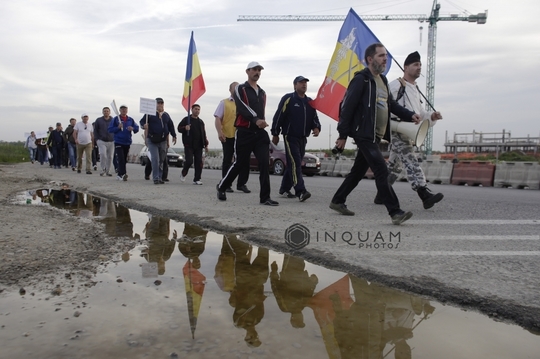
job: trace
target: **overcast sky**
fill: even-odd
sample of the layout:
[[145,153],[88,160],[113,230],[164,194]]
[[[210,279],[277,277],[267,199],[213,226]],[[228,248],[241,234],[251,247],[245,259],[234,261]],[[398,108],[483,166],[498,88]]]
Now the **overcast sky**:
[[[309,78],[308,93],[313,98],[323,81],[342,22],[237,22],[238,15],[270,14],[275,15],[346,15],[351,6],[360,15],[399,14],[430,14],[433,0],[360,1],[284,0],[202,0],[195,1],[163,0],[99,0],[75,1],[23,0],[3,2],[0,17],[2,28],[0,35],[0,115],[4,124],[0,139],[5,141],[24,140],[24,132],[45,130],[59,121],[66,127],[71,116],[79,119],[83,112],[88,113],[92,121],[101,115],[101,109],[115,99],[117,104],[127,104],[132,117],[139,121],[139,98],[162,97],[175,125],[186,115],[181,103],[190,32],[194,31],[201,66],[207,89],[206,93],[198,102],[201,106],[201,118],[205,121],[211,148],[220,148],[214,126],[213,113],[220,99],[227,97],[229,82],[246,80],[245,67],[249,61],[259,61],[264,67],[259,84],[268,94],[266,117],[271,121],[280,97],[291,90],[294,76],[301,75]],[[489,12],[486,25],[463,22],[439,21],[437,30],[435,107],[445,116],[434,129],[433,150],[442,150],[446,131],[450,137],[456,132],[492,132],[511,131],[512,136],[540,136],[539,114],[532,108],[540,99],[540,28],[537,24],[540,4],[537,0],[504,1],[500,0],[440,0],[441,15]],[[423,74],[427,71],[428,24],[414,21],[367,21],[368,25],[401,65],[409,52],[420,51],[424,65]],[[310,137],[307,148],[325,148],[332,147],[337,135],[335,121],[321,114],[322,133],[318,139]],[[391,80],[403,74],[394,64],[387,78]],[[419,87],[425,91],[425,77],[419,79]],[[142,138],[137,134],[134,141],[142,144]]]

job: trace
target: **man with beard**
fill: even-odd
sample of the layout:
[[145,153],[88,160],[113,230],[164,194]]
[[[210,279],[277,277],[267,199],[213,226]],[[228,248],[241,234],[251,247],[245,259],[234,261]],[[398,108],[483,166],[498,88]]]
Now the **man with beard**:
[[366,48],[365,57],[366,68],[356,73],[349,84],[341,105],[338,127],[339,137],[335,144],[338,149],[344,149],[348,137],[352,137],[359,148],[353,165],[350,172],[336,192],[330,204],[330,208],[344,215],[354,216],[354,212],[349,210],[345,204],[347,197],[358,184],[370,167],[374,173],[378,193],[386,207],[393,224],[399,225],[412,217],[412,213],[401,210],[397,196],[388,182],[388,171],[386,163],[378,145],[382,137],[390,141],[390,113],[394,113],[403,120],[420,123],[420,116],[404,108],[394,100],[388,86],[388,82],[383,73],[386,68],[387,58],[387,51],[381,43],[374,43]]

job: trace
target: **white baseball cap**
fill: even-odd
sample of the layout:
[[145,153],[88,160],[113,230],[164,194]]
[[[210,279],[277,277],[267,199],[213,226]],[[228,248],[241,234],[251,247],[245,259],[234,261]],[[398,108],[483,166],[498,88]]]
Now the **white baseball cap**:
[[252,69],[250,68],[261,67],[259,68],[264,69],[264,67],[257,62],[255,61],[253,61],[248,64],[246,69]]

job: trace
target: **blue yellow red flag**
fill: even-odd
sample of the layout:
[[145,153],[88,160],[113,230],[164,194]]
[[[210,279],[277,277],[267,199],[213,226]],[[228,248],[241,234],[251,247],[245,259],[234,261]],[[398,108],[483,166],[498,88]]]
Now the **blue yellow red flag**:
[[192,104],[194,104],[205,92],[205,85],[199,61],[196,47],[193,35],[192,31],[188,52],[184,90],[182,101],[183,107],[189,112]]
[[[364,57],[365,49],[373,43],[380,42],[373,33],[352,8],[351,8],[341,28],[336,45],[335,50],[332,56],[324,81],[319,90],[316,98],[310,103],[314,108],[337,121],[339,120],[339,105],[343,98],[349,83],[356,72],[361,70],[368,65],[364,63]],[[390,70],[392,58],[389,52],[385,74]]]

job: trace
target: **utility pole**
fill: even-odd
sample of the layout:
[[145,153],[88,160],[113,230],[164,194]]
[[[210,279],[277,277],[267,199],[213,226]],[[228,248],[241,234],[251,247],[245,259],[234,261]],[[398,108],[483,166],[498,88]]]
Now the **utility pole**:
[[[408,21],[412,20],[429,23],[428,36],[427,74],[426,83],[426,97],[431,104],[434,105],[435,77],[436,49],[436,44],[437,22],[442,21],[463,21],[471,23],[484,24],[487,22],[488,10],[483,13],[479,13],[476,15],[465,15],[454,14],[443,16],[439,15],[440,7],[438,0],[434,0],[430,16],[416,14],[404,15],[368,15],[360,16],[363,21],[390,21],[394,20]],[[290,22],[309,21],[344,21],[347,16],[335,15],[239,15],[237,21],[286,21]],[[425,156],[432,154],[433,138],[433,132],[431,127],[425,140],[424,147]],[[428,104],[426,104],[426,109],[430,109]]]

